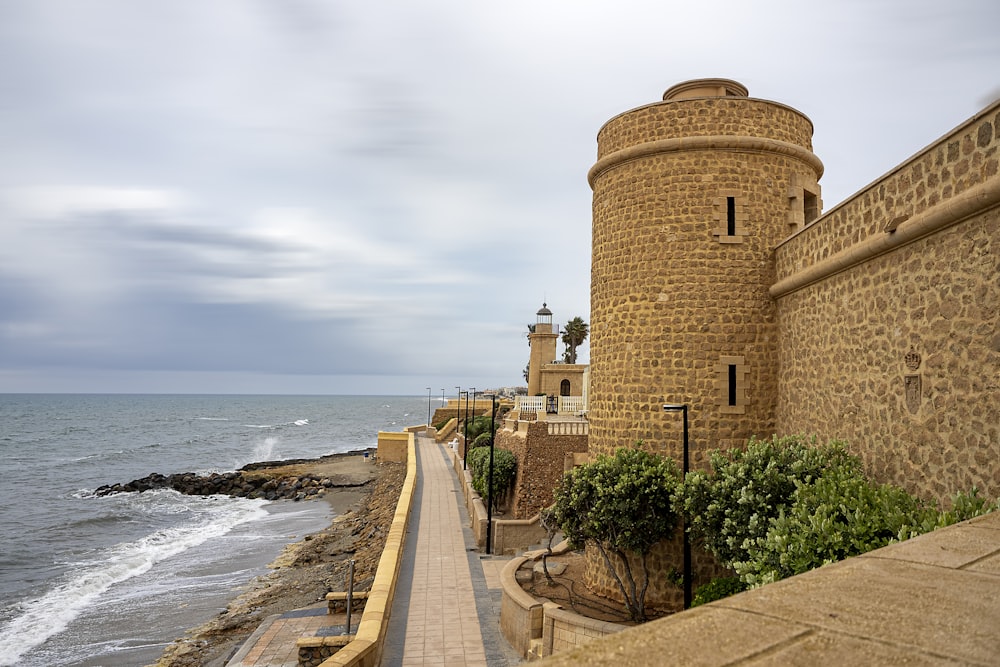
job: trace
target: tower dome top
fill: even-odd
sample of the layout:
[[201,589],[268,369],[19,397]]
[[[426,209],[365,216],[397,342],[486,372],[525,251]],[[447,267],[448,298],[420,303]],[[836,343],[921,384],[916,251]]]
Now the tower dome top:
[[672,86],[665,91],[662,100],[667,101],[704,97],[748,97],[748,89],[738,82],[730,79],[716,78],[704,78],[685,81]]
[[548,315],[550,316],[552,315],[552,311],[547,308],[547,304],[545,303],[544,302],[542,308],[538,310],[536,314],[540,316],[544,315]]

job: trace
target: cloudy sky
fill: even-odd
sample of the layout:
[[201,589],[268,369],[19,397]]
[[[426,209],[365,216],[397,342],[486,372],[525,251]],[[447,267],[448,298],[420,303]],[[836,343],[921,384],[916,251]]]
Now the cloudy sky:
[[35,391],[420,394],[445,388],[519,384],[528,353],[524,332],[544,300],[560,322],[589,315],[590,193],[585,176],[596,155],[596,132],[612,115],[656,100],[675,82],[707,76],[737,79],[756,97],[784,102],[815,121],[814,150],[825,164],[824,201],[831,207],[1000,96],[1000,5],[993,0],[876,0],[724,2],[510,0],[500,3],[394,0],[0,0],[0,393]]

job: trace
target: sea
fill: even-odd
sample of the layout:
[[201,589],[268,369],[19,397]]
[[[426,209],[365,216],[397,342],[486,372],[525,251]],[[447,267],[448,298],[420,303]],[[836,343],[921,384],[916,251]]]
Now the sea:
[[0,394],[0,666],[49,667],[122,667],[152,664],[172,640],[220,613],[287,545],[329,525],[333,512],[326,502],[262,501],[221,496],[197,497],[166,490],[98,497],[92,492],[102,485],[129,481],[154,473],[233,471],[251,462],[313,457],[376,447],[378,431],[401,431],[407,426],[425,423],[430,406],[428,397],[370,396],[103,395]]

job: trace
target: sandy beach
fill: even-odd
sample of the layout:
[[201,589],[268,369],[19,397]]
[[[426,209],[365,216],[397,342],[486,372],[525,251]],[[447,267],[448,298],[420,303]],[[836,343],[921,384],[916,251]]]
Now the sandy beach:
[[401,464],[377,464],[360,454],[343,454],[309,461],[277,462],[254,468],[246,474],[278,478],[311,474],[328,477],[337,485],[318,498],[302,502],[329,502],[336,515],[328,527],[286,547],[283,552],[270,566],[271,572],[248,583],[243,593],[229,604],[215,619],[190,630],[166,648],[155,667],[223,667],[230,657],[265,619],[274,614],[316,605],[325,606],[325,593],[344,589],[350,559],[355,561],[355,590],[367,590],[374,576],[405,474],[405,466]]

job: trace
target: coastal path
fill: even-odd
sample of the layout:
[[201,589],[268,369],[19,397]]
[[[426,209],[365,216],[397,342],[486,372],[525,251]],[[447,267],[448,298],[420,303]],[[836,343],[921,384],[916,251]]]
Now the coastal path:
[[499,572],[509,559],[482,555],[476,547],[456,474],[452,465],[453,451],[429,438],[417,436],[418,477],[402,563],[382,658],[382,667],[446,666],[451,667],[506,667],[520,663],[520,658],[500,634],[499,622],[501,594]]
[[[416,441],[418,476],[381,665],[385,667],[508,667],[521,663],[520,657],[500,634],[499,623],[501,600],[499,573],[510,558],[485,556],[476,547],[453,463],[454,451],[418,434]],[[296,667],[298,658],[296,640],[300,637],[327,634],[333,622],[323,606],[292,611],[275,617],[262,625],[229,662],[226,667]]]

